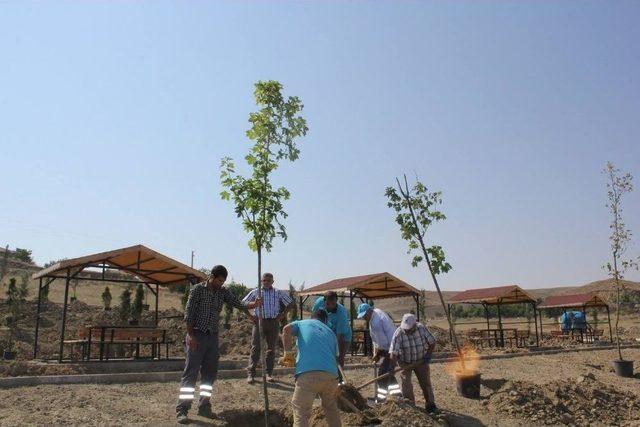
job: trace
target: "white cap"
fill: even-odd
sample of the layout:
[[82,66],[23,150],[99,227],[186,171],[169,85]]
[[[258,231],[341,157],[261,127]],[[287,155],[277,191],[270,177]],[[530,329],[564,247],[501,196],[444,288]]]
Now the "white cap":
[[412,328],[416,323],[416,319],[414,314],[408,313],[404,314],[401,323],[400,327],[403,329],[407,330]]

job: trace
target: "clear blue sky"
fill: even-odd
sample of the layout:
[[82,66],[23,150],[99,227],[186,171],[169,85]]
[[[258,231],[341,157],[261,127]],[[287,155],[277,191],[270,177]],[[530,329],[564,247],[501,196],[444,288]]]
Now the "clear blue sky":
[[[580,284],[604,277],[601,266],[608,259],[608,224],[602,168],[608,159],[640,179],[640,1],[484,2],[204,2],[118,1],[0,2],[0,163],[0,244],[31,248],[38,263],[141,243],[188,263],[191,249],[196,251],[196,266],[227,265],[234,279],[253,285],[256,259],[230,205],[219,200],[218,160],[228,155],[240,160],[250,145],[244,135],[248,113],[255,108],[252,97],[254,81],[274,78],[303,100],[310,131],[301,144],[301,160],[283,166],[274,180],[288,185],[293,197],[287,205],[289,241],[277,243],[265,261],[281,287],[291,280],[309,285],[340,277],[388,270],[420,288],[433,289],[423,270],[413,269],[382,193],[398,174],[416,174],[434,189],[443,190],[447,221],[436,228],[433,239],[444,247],[454,269],[441,280],[445,290],[516,283],[530,288]],[[636,192],[625,201],[627,223],[640,240],[640,181]],[[640,244],[634,244],[629,254],[640,255]]]

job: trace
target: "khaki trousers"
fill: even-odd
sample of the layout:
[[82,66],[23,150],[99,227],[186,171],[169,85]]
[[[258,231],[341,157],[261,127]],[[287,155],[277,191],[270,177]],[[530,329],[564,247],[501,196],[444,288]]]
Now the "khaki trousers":
[[321,400],[327,422],[329,427],[341,427],[341,422],[337,406],[338,386],[337,378],[327,372],[321,371],[312,371],[300,374],[297,378],[292,400],[294,419],[294,427],[308,427],[313,403],[316,395],[320,395]]
[[[415,399],[412,382],[412,372],[415,373],[424,396],[427,406],[435,403],[433,390],[430,379],[430,369],[428,363],[424,363],[410,370],[404,370],[400,371],[401,387],[403,397],[411,401],[415,404]],[[409,365],[401,363],[401,367]]]

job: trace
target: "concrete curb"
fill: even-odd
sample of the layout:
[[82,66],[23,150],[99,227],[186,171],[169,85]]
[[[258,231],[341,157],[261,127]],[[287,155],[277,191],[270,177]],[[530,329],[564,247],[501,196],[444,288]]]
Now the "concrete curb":
[[[74,384],[117,384],[151,382],[178,382],[181,375],[180,371],[166,372],[124,373],[38,376],[31,376],[0,378],[0,388],[9,388],[55,384],[59,385]],[[506,359],[563,353],[606,350],[616,349],[615,345],[588,348],[577,348],[544,350],[527,353],[517,353],[490,355],[481,356],[479,360]],[[233,379],[246,377],[246,369],[227,369],[218,371],[218,379]],[[294,368],[275,368],[274,373],[278,375],[294,374]],[[344,367],[348,370],[372,368],[372,364],[354,364]],[[434,357],[431,363],[443,363],[455,361],[453,357]],[[632,348],[640,348],[638,344],[620,346],[625,349]]]

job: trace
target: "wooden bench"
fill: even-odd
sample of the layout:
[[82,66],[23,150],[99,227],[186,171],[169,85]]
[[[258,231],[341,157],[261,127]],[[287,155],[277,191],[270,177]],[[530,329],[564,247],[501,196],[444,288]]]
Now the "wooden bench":
[[62,344],[74,346],[81,345],[81,360],[90,359],[92,345],[98,345],[101,347],[100,356],[101,361],[104,353],[107,361],[109,358],[110,349],[112,345],[125,345],[136,346],[135,351],[135,357],[140,358],[140,346],[145,345],[151,345],[152,358],[161,358],[161,346],[165,345],[165,357],[169,359],[169,345],[173,343],[167,337],[166,330],[154,328],[148,328],[106,327],[81,327],[78,331],[78,336],[76,339],[64,340]]
[[159,358],[161,345],[165,345],[167,360],[169,353],[169,342],[166,336],[166,330],[151,328],[133,328],[129,329],[111,328],[106,335],[104,344],[105,348],[106,359],[109,360],[110,348],[114,345],[135,345],[136,349],[136,353],[135,358],[140,358],[140,345],[150,345],[152,352],[152,359]]

